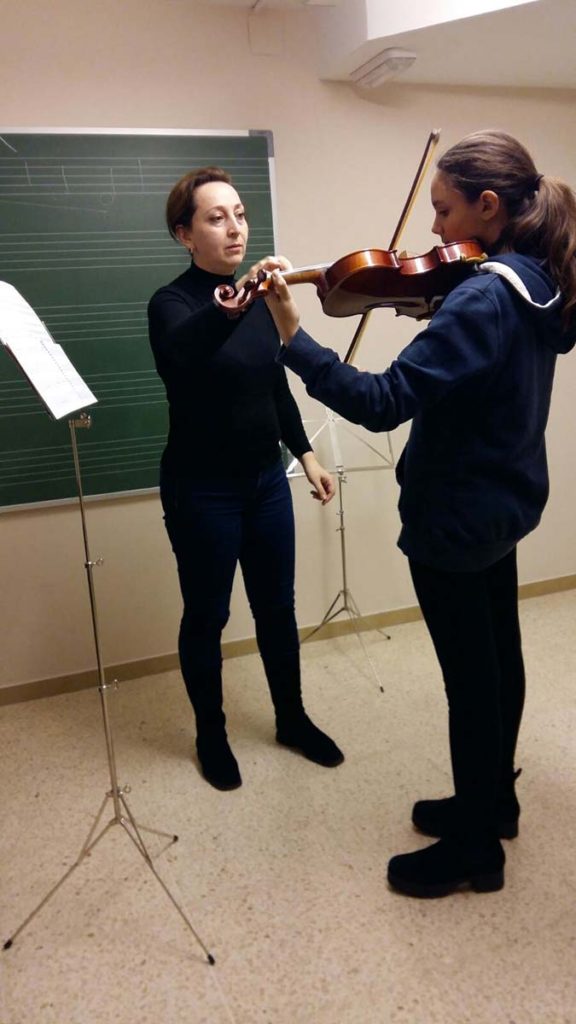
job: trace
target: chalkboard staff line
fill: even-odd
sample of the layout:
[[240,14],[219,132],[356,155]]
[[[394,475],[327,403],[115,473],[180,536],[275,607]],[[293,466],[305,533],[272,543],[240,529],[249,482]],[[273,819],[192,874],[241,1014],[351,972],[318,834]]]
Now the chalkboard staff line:
[[[57,480],[74,474],[74,467],[69,457],[69,463],[66,465],[33,467],[3,474],[0,478],[0,485],[5,486],[17,485],[19,483],[45,482],[51,478]],[[159,465],[160,453],[151,453],[148,455],[144,454],[125,461],[121,460],[102,460],[102,464],[89,464],[87,460],[83,459],[82,470],[83,476],[90,477],[101,475],[107,471],[114,472],[143,468],[158,469]]]
[[44,321],[60,325],[64,327],[74,327],[76,322],[87,323],[88,329],[100,325],[129,324],[137,322],[144,322],[146,318],[146,302],[140,302],[136,308],[128,309],[102,310],[92,312],[81,306],[75,311],[54,313],[45,310],[38,306],[36,311]]
[[[91,380],[90,375],[85,375],[84,379],[94,390],[98,392],[96,397],[103,403],[112,399],[117,399],[123,395],[127,399],[137,397],[144,399],[151,398],[161,398],[165,400],[164,387],[162,383],[157,386],[153,380],[134,383],[112,381],[105,383]],[[18,395],[10,394],[1,396],[0,403],[0,410],[4,413],[10,410],[14,410],[25,405],[29,395],[34,393]]]
[[[29,411],[20,407],[4,411],[0,411],[0,419],[13,418],[15,415],[25,417],[41,414],[45,415],[46,410],[44,406],[38,398],[38,407]],[[101,411],[107,411],[119,408],[131,408],[129,407],[141,408],[143,402],[139,401],[127,401],[116,402],[110,399],[100,401]],[[157,406],[166,404],[166,398],[148,399],[146,403],[147,406]]]
[[[40,258],[53,256],[60,257],[68,255],[77,256],[82,255],[83,249],[87,246],[93,247],[107,243],[107,248],[93,249],[97,256],[105,255],[108,251],[114,253],[147,251],[152,253],[159,252],[164,257],[164,249],[169,258],[176,259],[186,268],[188,260],[180,250],[161,240],[139,239],[112,239],[104,237],[100,239],[86,237],[85,239],[71,240],[50,243],[52,248],[35,248],[34,243],[28,243],[26,250],[18,249],[10,242],[3,248],[0,239],[0,254],[4,257],[21,257],[29,252]],[[273,240],[270,232],[261,232],[255,237],[251,238],[247,251],[253,253],[262,249],[265,242]],[[55,245],[66,246],[58,249]],[[267,249],[272,249],[270,244]]]
[[[45,322],[50,330],[58,330],[60,336],[78,336],[79,340],[89,340],[86,335],[96,338],[102,335],[111,337],[110,330],[116,330],[121,327],[126,329],[126,336],[137,336],[141,334],[145,325],[145,316],[102,320],[102,318],[95,322],[89,323],[84,327],[77,325],[73,321],[51,320],[46,318]],[[81,317],[77,319],[82,323]],[[121,336],[125,336],[123,331]]]
[[[47,324],[55,339],[66,347],[78,344],[90,343],[103,344],[107,342],[132,342],[140,340],[147,344],[147,333],[143,326],[124,328],[122,321],[118,326],[112,325],[109,330],[105,324],[88,328],[84,331],[73,327],[65,328],[61,326]],[[141,372],[146,368],[135,366],[135,373]]]
[[[120,473],[125,474],[133,470],[152,470],[158,467],[158,463],[151,460],[147,461],[138,460],[133,465],[127,464],[120,464],[116,466],[108,466],[101,470],[97,469],[91,470],[82,467],[82,474],[85,481],[103,476],[109,476]],[[75,478],[73,466],[68,472],[57,473],[51,473],[47,476],[32,476],[16,479],[0,480],[0,484],[5,488],[22,486],[24,484],[41,484],[53,481],[58,482]]]
[[[108,187],[126,180],[132,183],[140,181],[143,186],[167,181],[170,185],[192,168],[188,162],[177,164],[164,164],[160,166],[139,168],[138,163],[125,161],[121,164],[94,165],[90,164],[78,165],[42,162],[38,162],[35,166],[11,165],[0,164],[0,183],[6,182],[25,185],[32,187],[42,183],[42,179],[61,181],[67,188],[72,181],[97,184],[103,183]],[[241,169],[233,165],[221,168],[230,173],[236,183],[241,184],[245,188],[262,192],[268,183],[266,169],[260,165]]]
[[[111,460],[117,464],[122,459],[126,464],[130,461],[143,458],[160,457],[164,447],[164,441],[155,444],[112,451],[92,452],[92,445],[84,446],[82,450],[82,465],[87,467],[98,466]],[[51,455],[47,457],[35,457],[34,464],[46,470],[50,466],[57,468],[64,462],[71,461],[71,452],[69,451],[60,455]],[[29,458],[2,464],[2,471],[15,472],[28,471],[33,460]]]
[[[110,453],[109,451],[92,455],[86,448],[82,448],[82,462],[89,471],[92,467],[98,468],[103,464],[119,464],[128,465],[144,459],[150,461],[155,458],[157,467],[164,445],[164,441],[157,444]],[[59,454],[53,453],[49,457],[45,456],[8,461],[2,458],[0,466],[0,473],[2,481],[6,478],[13,479],[17,476],[28,475],[34,470],[46,473],[53,469],[57,471],[72,462],[70,450]]]
[[[180,262],[168,257],[164,260],[152,261],[152,258],[144,257],[140,260],[134,261],[118,259],[106,262],[84,263],[80,265],[64,265],[55,260],[43,264],[39,261],[33,265],[17,266],[6,264],[4,269],[20,274],[42,271],[48,272],[57,271],[63,271],[70,272],[75,271],[82,272],[94,270],[135,269],[143,269],[164,268],[174,266],[181,266]],[[0,263],[0,273],[2,270],[2,263]]]
[[[117,188],[122,190],[122,195],[130,194],[126,189],[133,189],[134,195],[154,195],[161,192],[168,193],[176,179],[176,175],[157,175],[148,177],[145,187],[133,188],[139,180],[138,174],[126,175],[124,181],[116,177],[106,176],[85,176],[69,174],[65,179],[59,174],[37,174],[33,182],[27,179],[21,183],[12,175],[3,175],[0,171],[0,194],[11,195],[46,196],[45,189],[55,188],[55,194],[67,194],[80,189],[92,188],[94,194],[114,194]],[[236,175],[235,183],[243,195],[265,195],[265,189],[260,186],[260,182],[251,180],[242,183]]]
[[116,242],[112,239],[104,238],[73,242],[49,242],[50,248],[45,247],[40,249],[34,244],[28,243],[26,250],[22,247],[0,247],[0,255],[4,258],[14,258],[21,261],[26,257],[36,259],[62,258],[67,256],[82,257],[85,252],[86,243],[91,246],[91,253],[87,253],[86,256],[94,255],[99,258],[103,257],[110,253],[117,257],[124,253],[134,253],[141,258],[156,255],[165,256],[163,250],[167,250],[166,254],[170,259],[181,255],[162,240],[135,240],[130,244],[126,244],[130,241],[122,238]]
[[52,333],[57,333],[57,340],[68,344],[90,342],[123,341],[121,340],[132,341],[141,338],[147,340],[147,335],[144,324],[132,326],[125,321],[120,321],[116,324],[103,324],[88,326],[84,329],[72,325],[68,326],[46,323]]
[[[134,184],[140,180],[142,188],[163,183],[171,184],[190,169],[188,164],[151,169],[144,169],[141,175],[138,165],[133,165],[103,167],[50,165],[38,165],[34,168],[17,168],[0,166],[0,185],[15,185],[32,188],[42,185],[44,181],[61,181],[66,189],[73,183],[104,185],[107,191],[116,184]],[[234,181],[245,189],[263,192],[268,179],[264,170],[255,169],[249,173],[241,172],[234,173]]]
[[[155,159],[150,157],[139,158],[135,156],[106,156],[96,157],[52,156],[45,155],[33,157],[5,156],[0,157],[0,172],[14,172],[22,171],[30,174],[44,169],[55,172],[70,168],[76,172],[107,172],[111,170],[126,169],[133,173],[141,166],[143,174],[176,173],[182,168],[190,169],[191,165],[188,159],[181,157],[175,158],[159,157]],[[253,175],[260,177],[266,176],[268,163],[257,158],[240,158],[230,159],[214,151],[204,154],[195,154],[193,166],[201,166],[204,160],[216,162],[225,169],[235,170],[244,176]]]
[[[110,451],[122,449],[128,452],[136,447],[140,448],[146,444],[150,449],[157,447],[161,448],[165,445],[166,439],[164,434],[141,435],[137,434],[130,438],[117,438],[105,441],[85,441],[79,447],[83,453],[89,450],[98,451]],[[58,455],[62,457],[71,457],[70,443],[52,446],[45,445],[22,449],[17,452],[6,452],[0,453],[0,461],[7,458],[13,459],[35,457],[44,458],[49,455]]]
[[[25,260],[12,257],[8,260],[0,260],[0,269],[3,265],[7,271],[22,272],[33,270],[44,270],[48,271],[64,269],[68,270],[113,269],[123,267],[167,267],[180,265],[172,255],[161,256],[157,254],[153,255],[120,255],[104,254],[101,258],[95,253],[87,254],[84,259],[80,253],[76,254],[69,253],[64,255],[51,257],[40,256],[38,257],[30,256]],[[71,267],[63,266],[62,262],[68,260],[73,257],[77,263]],[[89,258],[92,262],[88,263]]]
[[[34,187],[14,185],[0,184],[0,199],[19,199],[20,203],[16,202],[11,205],[39,205],[29,202],[35,199],[46,201],[51,198],[59,199],[63,196],[82,198],[95,198],[102,201],[109,201],[112,197],[117,196],[122,199],[132,196],[143,198],[161,196],[166,198],[173,183],[173,179],[157,183],[157,187],[150,187],[145,190],[135,189],[128,184],[121,189],[112,187],[102,188],[100,182],[93,182],[79,183],[67,188],[63,186],[58,189],[56,181],[48,181],[44,184],[35,183]],[[236,181],[237,186],[243,197],[250,196],[265,196],[264,190],[252,189]],[[109,212],[108,207],[92,212]],[[246,204],[250,216],[250,199]]]
[[[93,372],[88,372],[84,374],[86,380],[104,389],[116,385],[125,389],[131,386],[157,387],[159,389],[164,387],[163,383],[157,375],[154,369],[143,368],[132,372],[116,373],[111,371],[109,374]],[[0,395],[16,393],[27,390],[28,386],[26,381],[11,381],[0,383]]]
[[[19,483],[43,482],[50,479],[61,479],[70,475],[74,475],[74,468],[73,464],[54,467],[39,467],[35,469],[10,472],[0,478],[0,485],[5,486],[15,485]],[[151,456],[136,457],[128,461],[104,462],[103,465],[87,465],[83,459],[82,471],[83,475],[94,477],[101,474],[107,470],[111,472],[118,472],[133,469],[151,468],[159,468],[159,455],[152,454]]]
[[[148,388],[144,385],[136,385],[132,388],[125,385],[119,385],[115,387],[112,383],[107,387],[97,387],[93,385],[94,390],[98,391],[97,397],[102,407],[107,407],[112,403],[117,404],[117,400],[121,398],[127,402],[135,398],[145,400],[152,399],[156,401],[165,401],[164,389],[158,388],[152,383]],[[36,403],[32,401],[33,394],[18,396],[9,396],[0,400],[0,415],[16,414],[30,405],[35,408]]]
[[[146,400],[146,406],[159,405],[166,405],[165,395],[156,391],[147,393],[143,391],[139,393],[126,394],[122,392],[114,392],[107,394],[98,394],[97,396],[100,406],[100,410],[104,412],[123,407],[141,407],[142,401]],[[0,419],[18,416],[36,415],[40,412],[45,410],[39,399],[35,399],[32,393],[28,398],[23,398],[12,404],[3,402],[0,406]]]
[[[65,178],[59,169],[44,169],[41,174],[38,170],[33,178],[23,174],[8,173],[0,168],[0,191],[6,189],[20,189],[24,194],[44,189],[53,185],[60,190],[70,191],[72,187],[92,187],[108,195],[117,187],[121,188],[132,187],[138,195],[157,192],[161,186],[168,192],[179,176],[178,171],[147,174],[144,183],[136,170],[126,171],[111,170],[105,173],[82,173],[71,169]],[[234,181],[242,195],[265,195],[266,178],[252,176],[243,180],[241,176],[234,174]]]
[[[128,241],[135,236],[152,236],[164,240],[169,244],[174,247],[175,251],[180,251],[176,242],[168,236],[167,229],[145,229],[104,230],[64,231],[52,232],[42,231],[39,239],[48,244],[61,241],[66,242],[71,240],[81,242],[87,240],[92,241],[96,237],[100,236],[105,240],[109,238],[117,238]],[[4,239],[11,239],[5,244],[14,244],[23,238],[22,244],[29,244],[29,240],[33,241],[38,238],[38,232],[0,232],[0,242]],[[270,228],[255,226],[251,231],[251,235],[266,236],[270,234]],[[182,258],[188,258],[182,253]],[[141,240],[146,241],[146,237]]]
[[[39,263],[33,266],[21,266],[17,267],[11,266],[8,268],[15,273],[26,273],[31,272],[35,273],[41,270],[49,271],[54,270],[71,272],[78,271],[113,269],[147,268],[177,266],[181,265],[174,260],[167,259],[163,261],[151,262],[144,259],[138,262],[122,261],[118,260],[108,263],[104,262],[69,266],[60,264],[55,261],[53,265],[42,265]],[[0,271],[2,268],[2,264],[0,264]]]
[[90,315],[90,311],[94,310],[98,313],[103,310],[107,310],[116,311],[120,306],[120,310],[126,308],[130,309],[131,307],[136,310],[140,308],[146,308],[146,301],[140,300],[134,301],[123,301],[99,303],[88,303],[80,305],[69,303],[63,304],[37,305],[35,308],[37,312],[43,314],[53,310],[77,310]]
[[[181,255],[182,259],[187,259],[175,242],[168,236],[167,231],[148,232],[143,238],[144,233],[135,231],[95,231],[76,233],[71,237],[72,232],[65,236],[55,233],[51,234],[43,233],[40,237],[33,235],[27,238],[20,236],[9,237],[5,234],[0,235],[0,245],[13,251],[34,245],[45,246],[74,246],[97,243],[102,244],[106,243],[123,244],[134,243],[154,245],[161,243],[164,247],[169,247]],[[271,229],[263,228],[255,228],[252,234],[258,237],[268,237]]]
[[[0,250],[3,256],[15,256],[20,258],[27,253],[32,253],[40,258],[53,256],[81,255],[85,246],[106,246],[95,251],[97,256],[104,255],[108,252],[116,253],[129,252],[134,252],[136,246],[146,249],[153,253],[161,252],[166,249],[170,258],[176,257],[182,261],[187,258],[173,246],[169,239],[114,238],[113,234],[101,233],[77,239],[56,240],[40,243],[44,246],[41,250],[37,248],[38,243],[30,241],[26,243],[27,248],[23,251],[23,246],[18,247],[12,242],[2,244],[0,239]],[[264,238],[272,237],[268,232],[260,232],[258,238]],[[254,250],[255,242],[253,238],[247,249]]]
[[[113,371],[107,372],[103,371],[85,374],[85,379],[101,387],[106,387],[115,382],[121,386],[125,386],[131,383],[153,384],[159,388],[164,386],[153,368],[149,369],[144,368],[131,371]],[[26,380],[15,380],[6,382],[0,382],[0,397],[4,394],[10,394],[22,391],[29,392],[29,386]]]
[[30,239],[19,242],[8,240],[0,239],[0,246],[5,253],[18,253],[30,251],[49,254],[53,252],[71,252],[75,254],[79,248],[88,244],[108,247],[112,249],[126,249],[135,245],[148,248],[153,251],[159,248],[172,250],[184,259],[185,255],[176,248],[170,239],[161,235],[157,237],[116,237],[113,232],[101,232],[74,238],[46,238]]
[[[187,165],[188,156],[183,154],[171,157],[165,154],[159,156],[149,155],[127,154],[77,155],[69,154],[63,157],[62,154],[52,156],[48,154],[33,156],[25,156],[15,153],[14,157],[3,153],[0,157],[0,166],[18,164],[33,167],[36,163],[57,165],[80,162],[84,165],[88,166],[99,163],[110,165],[118,163],[125,164],[141,162],[143,166],[159,164],[168,167]],[[267,158],[259,156],[238,154],[231,156],[221,153],[214,149],[194,152],[195,167],[198,162],[207,159],[218,160],[220,165],[258,168],[268,166]]]
[[[116,195],[122,198],[133,196],[141,198],[156,196],[166,197],[173,182],[167,180],[154,188],[150,188],[145,191],[135,190],[131,187],[120,189],[109,188],[105,189],[95,187],[98,183],[87,183],[83,185],[78,184],[72,188],[57,188],[54,182],[48,182],[44,185],[35,185],[33,190],[18,186],[0,185],[0,199],[19,199],[21,203],[12,203],[13,206],[39,205],[29,202],[34,199],[45,200],[52,198],[57,199],[63,197],[92,198],[107,200]],[[264,196],[264,191],[250,190],[238,183],[238,187],[244,197],[247,195]],[[104,209],[100,208],[96,212],[109,212],[108,208]],[[250,212],[248,208],[248,217]]]
[[97,259],[99,263],[107,258],[115,260],[123,260],[132,258],[140,260],[159,259],[163,262],[174,262],[176,253],[168,252],[164,254],[157,250],[137,251],[134,247],[122,249],[115,249],[109,248],[100,250],[93,247],[88,254],[83,246],[75,252],[69,249],[62,252],[57,251],[38,253],[31,251],[27,253],[12,254],[0,253],[0,257],[5,261],[9,260],[19,265],[28,261],[32,264],[36,265],[40,262],[51,264],[63,259],[73,258],[78,260]]

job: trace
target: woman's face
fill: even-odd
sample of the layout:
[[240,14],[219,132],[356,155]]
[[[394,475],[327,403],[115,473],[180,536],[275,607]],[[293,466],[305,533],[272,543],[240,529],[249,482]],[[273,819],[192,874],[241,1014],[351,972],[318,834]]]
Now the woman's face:
[[207,183],[196,189],[194,195],[196,207],[191,223],[188,227],[181,226],[177,227],[177,235],[180,242],[191,251],[195,264],[202,269],[215,274],[229,275],[233,273],[244,258],[249,232],[244,207],[235,189],[226,182],[216,181]]
[[450,177],[441,171],[437,171],[431,183],[431,198],[435,213],[432,229],[433,233],[440,235],[443,244],[475,239],[487,247],[497,241],[508,218],[502,203],[494,191],[484,190],[476,201],[469,201],[463,193],[452,186]]

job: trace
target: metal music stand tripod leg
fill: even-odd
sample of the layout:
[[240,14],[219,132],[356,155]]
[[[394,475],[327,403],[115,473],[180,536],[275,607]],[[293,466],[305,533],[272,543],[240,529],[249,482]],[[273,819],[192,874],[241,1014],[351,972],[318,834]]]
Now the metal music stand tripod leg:
[[[113,735],[106,693],[111,686],[105,680],[100,648],[96,602],[93,574],[94,567],[102,564],[102,558],[92,562],[90,557],[75,429],[91,427],[91,418],[83,412],[79,419],[69,421],[74,462],[81,517],[89,594],[99,682],[99,691],[106,745],[111,788],[102,801],[94,822],[76,860],[27,917],[4,943],[3,950],[10,949],[16,938],[39,912],[113,826],[118,825],[123,828],[202,949],[209,964],[213,965],[215,960],[194,928],[186,915],[156,870],[141,833],[145,831],[168,838],[171,845],[178,840],[178,836],[141,825],[136,822],[126,801],[126,795],[130,790],[130,786],[118,787]],[[95,836],[109,800],[112,804],[113,815]]]
[[[343,485],[347,482],[341,453],[337,435],[335,418],[331,410],[327,409],[327,422],[329,430],[338,484],[338,495],[339,505],[337,514],[340,522],[338,529],[340,536],[342,586],[327,610],[321,622],[303,637],[302,642],[304,643],[317,633],[328,623],[339,615],[344,613],[348,616],[380,692],[385,692],[373,661],[370,656],[357,624],[362,615],[348,586],[345,528],[345,518],[343,498]],[[391,638],[385,633],[387,639]]]

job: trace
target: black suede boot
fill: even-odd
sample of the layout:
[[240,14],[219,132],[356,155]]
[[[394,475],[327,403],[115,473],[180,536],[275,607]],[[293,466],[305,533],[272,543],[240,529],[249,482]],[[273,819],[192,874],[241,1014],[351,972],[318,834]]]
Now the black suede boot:
[[209,673],[205,673],[201,679],[195,679],[193,687],[187,680],[187,690],[195,712],[197,733],[196,746],[201,771],[206,781],[216,788],[224,791],[236,789],[242,784],[239,768],[228,742],[226,731],[226,720],[223,708],[222,676],[220,669]]
[[303,754],[307,759],[325,767],[334,767],[340,765],[344,760],[344,755],[333,740],[320,730],[309,718],[303,708],[298,716],[277,716],[277,726],[276,739],[279,744],[293,748]]
[[388,864],[388,879],[390,886],[402,894],[422,898],[433,898],[446,896],[464,887],[483,893],[497,891],[503,888],[505,856],[500,842],[495,838],[455,838],[442,839],[430,847],[411,853],[393,857]]
[[344,760],[344,755],[333,740],[318,728],[307,715],[303,705],[301,692],[299,652],[295,651],[286,657],[281,664],[272,662],[267,658],[264,662],[266,674],[276,715],[276,739],[279,744],[293,748],[315,763],[327,767],[339,766]]
[[229,745],[224,727],[217,729],[203,728],[197,733],[196,746],[202,773],[207,782],[219,790],[226,791],[235,789],[241,786],[242,781],[237,761]]
[[[448,837],[458,832],[461,826],[459,810],[455,796],[448,798],[418,801],[414,804],[412,812],[412,823],[421,832],[432,837]],[[514,773],[511,781],[502,785],[499,791],[496,808],[496,825],[498,838],[512,839],[518,836],[520,808],[515,792],[514,784],[521,772],[521,768]]]

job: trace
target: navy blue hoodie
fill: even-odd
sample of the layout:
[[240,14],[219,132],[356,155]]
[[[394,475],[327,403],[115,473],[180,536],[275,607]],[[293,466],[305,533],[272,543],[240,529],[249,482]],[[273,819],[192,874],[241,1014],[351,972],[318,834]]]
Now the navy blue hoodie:
[[301,329],[278,357],[304,380],[308,393],[347,419],[374,431],[388,431],[409,420],[413,420],[409,438],[396,469],[401,490],[399,508],[402,524],[398,545],[409,558],[448,571],[479,571],[504,556],[538,524],[549,493],[545,437],[557,353],[570,351],[576,340],[576,323],[566,332],[561,324],[561,301],[553,282],[535,258],[513,254],[495,258],[450,292],[429,323],[383,373],[359,372],[355,367],[341,363],[336,353],[319,345]]

